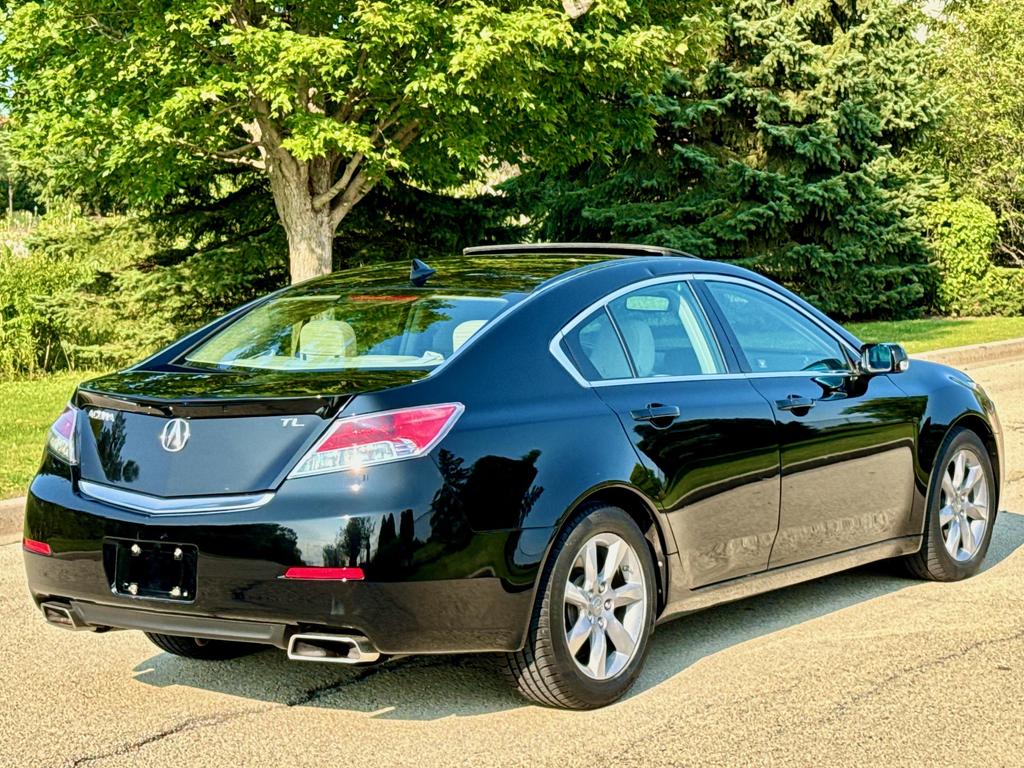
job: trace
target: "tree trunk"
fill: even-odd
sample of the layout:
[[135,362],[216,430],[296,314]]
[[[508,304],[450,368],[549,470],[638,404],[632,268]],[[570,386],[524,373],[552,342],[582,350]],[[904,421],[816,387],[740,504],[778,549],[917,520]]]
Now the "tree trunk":
[[281,221],[286,233],[289,247],[290,279],[294,283],[328,274],[332,271],[333,241],[335,226],[331,219],[329,207],[319,211],[314,208],[312,196],[305,181],[308,173],[296,173],[291,169],[285,170],[276,165],[268,168],[274,200]]
[[290,279],[294,283],[328,274],[332,271],[332,260],[334,228],[328,217],[310,210],[308,214],[289,221],[282,216],[289,245]]

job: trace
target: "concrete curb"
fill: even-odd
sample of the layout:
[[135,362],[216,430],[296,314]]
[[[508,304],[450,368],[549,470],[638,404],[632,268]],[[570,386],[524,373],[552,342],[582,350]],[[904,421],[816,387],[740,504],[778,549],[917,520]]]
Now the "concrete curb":
[[912,355],[911,357],[935,362],[953,366],[961,366],[975,364],[982,364],[1019,358],[1024,358],[1024,338],[1017,338],[1008,340],[936,350]]
[[20,537],[23,529],[23,520],[25,501],[24,497],[0,500],[0,543],[8,543]]

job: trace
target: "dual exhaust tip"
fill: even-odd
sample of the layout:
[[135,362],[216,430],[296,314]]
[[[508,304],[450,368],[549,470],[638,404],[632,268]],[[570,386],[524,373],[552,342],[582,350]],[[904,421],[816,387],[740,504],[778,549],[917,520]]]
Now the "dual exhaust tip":
[[[287,655],[290,660],[325,662],[347,664],[367,664],[379,661],[382,657],[366,636],[322,633],[300,633],[290,636],[287,648]],[[50,601],[40,605],[45,620],[52,625],[71,630],[95,630],[96,628],[85,624],[75,610],[69,604]]]
[[357,635],[342,635],[315,633],[302,633],[290,636],[287,651],[287,655],[290,660],[327,662],[347,664],[359,664],[377,662],[382,655],[373,647],[368,638]]

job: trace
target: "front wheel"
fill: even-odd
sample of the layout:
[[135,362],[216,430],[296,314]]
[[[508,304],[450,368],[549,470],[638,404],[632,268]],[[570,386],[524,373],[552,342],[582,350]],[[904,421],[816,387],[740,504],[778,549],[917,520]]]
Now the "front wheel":
[[186,658],[202,660],[226,660],[250,654],[259,649],[259,645],[237,642],[160,634],[145,632],[147,638],[163,651]]
[[616,701],[632,686],[641,669],[653,627],[655,608],[655,569],[649,545],[635,522],[620,508],[596,504],[580,510],[556,541],[542,579],[524,650],[506,655],[507,672],[518,690],[528,698],[541,704],[573,709],[591,709]]
[[989,547],[998,506],[998,491],[990,457],[984,444],[974,431],[960,428],[949,435],[934,467],[929,489],[927,515],[921,551],[905,559],[912,574],[921,578],[939,581],[956,581],[970,576],[978,571]]

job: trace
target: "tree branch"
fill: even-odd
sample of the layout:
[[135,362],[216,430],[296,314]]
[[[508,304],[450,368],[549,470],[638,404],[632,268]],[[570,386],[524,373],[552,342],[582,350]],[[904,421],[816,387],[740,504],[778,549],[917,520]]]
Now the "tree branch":
[[340,193],[347,188],[353,177],[364,159],[363,153],[356,153],[346,167],[340,179],[329,189],[323,193],[318,195],[313,199],[312,203],[314,210],[320,210],[329,203]]

